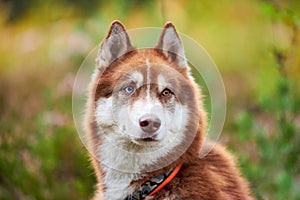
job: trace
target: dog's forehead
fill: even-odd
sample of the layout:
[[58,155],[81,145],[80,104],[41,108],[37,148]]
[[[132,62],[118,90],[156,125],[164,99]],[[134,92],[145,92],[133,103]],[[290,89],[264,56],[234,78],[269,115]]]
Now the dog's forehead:
[[180,69],[175,63],[171,62],[166,58],[164,54],[154,49],[141,49],[125,55],[120,61],[115,63],[113,68],[116,68],[115,72],[121,76],[123,76],[125,71],[127,74],[134,74],[129,77],[138,80],[145,79],[150,78],[153,83],[156,76],[157,78],[159,74],[164,74],[162,75],[166,77],[176,74],[181,74],[184,76],[186,75],[184,70]]
[[142,74],[139,70],[133,70],[130,74],[130,78],[134,81],[139,85],[143,84],[144,78],[143,72]]
[[139,85],[148,84],[153,83],[161,85],[167,85],[170,79],[174,77],[174,73],[172,69],[164,64],[156,64],[148,63],[147,65],[139,66],[134,68],[130,71],[124,76],[127,80],[129,79]]

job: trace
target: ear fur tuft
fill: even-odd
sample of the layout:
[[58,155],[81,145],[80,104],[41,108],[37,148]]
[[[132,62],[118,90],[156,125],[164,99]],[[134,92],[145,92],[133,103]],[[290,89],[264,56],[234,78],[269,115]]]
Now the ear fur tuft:
[[128,52],[133,50],[134,48],[131,43],[128,35],[125,29],[125,28],[120,21],[116,20],[111,23],[111,25],[109,31],[106,37],[102,42],[99,49],[98,54],[96,61],[98,69],[102,70],[107,68],[110,64],[121,56]]
[[156,46],[156,48],[163,50],[164,53],[168,59],[172,62],[176,62],[177,65],[182,68],[187,68],[187,63],[185,55],[183,46],[180,38],[174,26],[171,22],[167,22],[164,26],[164,28],[161,34],[158,42]]

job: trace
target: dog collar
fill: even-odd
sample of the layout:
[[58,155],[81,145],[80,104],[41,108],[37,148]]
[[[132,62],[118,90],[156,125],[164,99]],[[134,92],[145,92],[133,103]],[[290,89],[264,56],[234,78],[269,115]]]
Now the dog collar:
[[174,168],[167,171],[166,173],[158,175],[148,180],[147,180],[142,184],[141,184],[140,188],[135,191],[131,194],[127,196],[124,200],[141,200],[148,196],[152,196],[158,192],[159,191],[173,179],[179,171],[182,166],[182,164],[180,164]]

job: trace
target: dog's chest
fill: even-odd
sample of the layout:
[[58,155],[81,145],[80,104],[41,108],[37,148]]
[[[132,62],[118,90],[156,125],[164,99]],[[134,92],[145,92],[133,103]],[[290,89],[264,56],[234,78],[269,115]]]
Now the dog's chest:
[[132,181],[137,180],[140,175],[129,173],[120,172],[112,169],[107,168],[104,170],[105,174],[103,178],[104,185],[106,189],[105,191],[105,195],[106,199],[117,200],[121,200],[134,191],[140,185],[136,184],[132,184]]

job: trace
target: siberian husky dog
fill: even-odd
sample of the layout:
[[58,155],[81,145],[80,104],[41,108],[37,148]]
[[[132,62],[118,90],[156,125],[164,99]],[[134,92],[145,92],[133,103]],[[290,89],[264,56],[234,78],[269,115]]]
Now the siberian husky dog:
[[91,160],[98,180],[94,199],[116,200],[131,199],[194,199],[213,200],[252,199],[249,191],[248,184],[240,174],[233,158],[224,147],[216,144],[204,158],[199,157],[200,148],[206,148],[203,142],[206,129],[206,114],[203,108],[200,90],[191,75],[182,43],[172,23],[166,23],[156,46],[152,48],[138,50],[131,43],[128,35],[123,25],[118,21],[113,21],[107,36],[101,43],[96,62],[96,68],[91,79],[85,118],[85,129],[88,139],[88,148],[91,154]]

